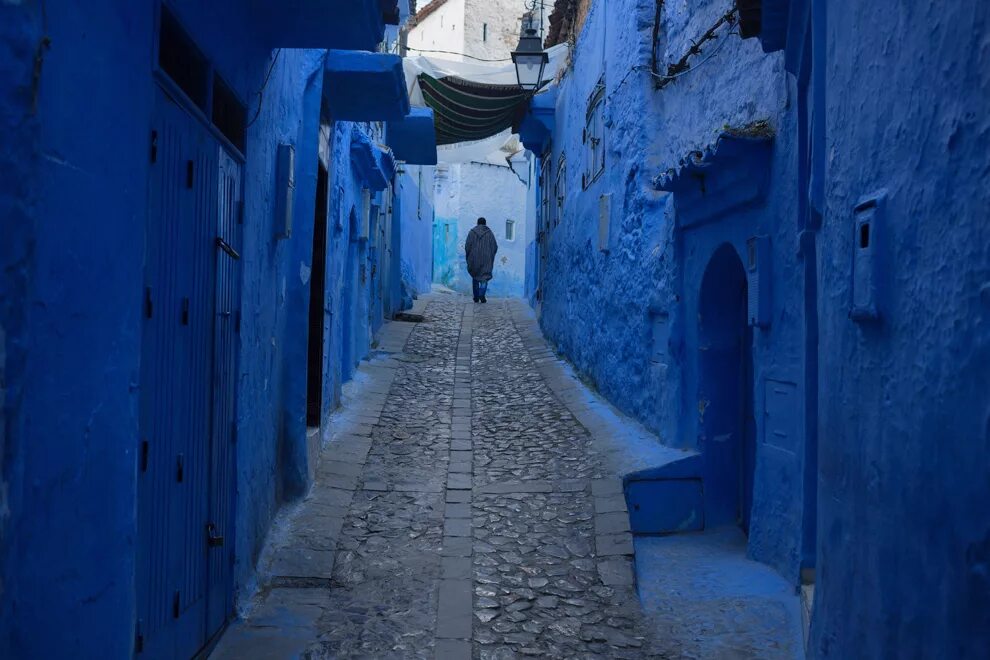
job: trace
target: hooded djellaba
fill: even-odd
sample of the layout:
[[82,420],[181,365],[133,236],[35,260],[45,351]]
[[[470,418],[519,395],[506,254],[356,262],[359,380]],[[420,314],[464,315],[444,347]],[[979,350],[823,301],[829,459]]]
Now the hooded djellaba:
[[493,232],[487,225],[478,223],[469,233],[465,243],[465,253],[468,271],[472,279],[484,282],[491,281],[493,274],[494,261],[498,248],[497,242]]

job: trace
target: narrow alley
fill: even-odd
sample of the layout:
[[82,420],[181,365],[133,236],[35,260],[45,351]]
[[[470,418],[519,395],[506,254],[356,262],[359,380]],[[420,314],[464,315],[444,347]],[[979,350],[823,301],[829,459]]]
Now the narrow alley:
[[0,659],[217,660],[433,659],[986,660],[990,657],[990,75],[990,1],[692,0],[0,0]]
[[[246,618],[231,629],[211,657],[224,659],[281,657],[510,658],[525,656],[564,658],[711,657],[699,643],[701,630],[668,618],[663,640],[656,637],[636,594],[632,536],[619,476],[637,462],[677,453],[657,445],[645,454],[635,441],[648,438],[629,427],[618,433],[585,402],[587,391],[551,352],[521,300],[495,298],[490,305],[474,305],[464,296],[434,294],[421,300],[422,323],[392,323],[384,330],[379,349],[356,382],[353,401],[346,398],[337,434],[326,449],[310,496],[279,519],[263,563],[266,582]],[[799,658],[799,620],[770,613],[756,635],[709,616],[706,621],[731,628],[707,632],[731,636],[724,657]],[[742,598],[731,605],[740,613],[759,612],[761,598]]]

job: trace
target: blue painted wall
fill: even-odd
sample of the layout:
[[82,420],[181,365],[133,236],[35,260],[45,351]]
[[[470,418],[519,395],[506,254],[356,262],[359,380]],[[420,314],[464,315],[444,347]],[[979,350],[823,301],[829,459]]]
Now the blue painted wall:
[[403,165],[401,173],[396,176],[397,183],[396,202],[399,206],[397,213],[401,223],[401,276],[403,287],[410,296],[416,296],[429,292],[432,282],[434,202],[433,198],[434,182],[434,166]]
[[[883,7],[839,0],[815,8],[816,31],[826,35],[827,66],[818,70],[825,84],[828,164],[824,187],[825,217],[820,236],[821,325],[820,430],[820,570],[812,635],[812,656],[833,658],[889,656],[894,648],[919,657],[984,658],[990,648],[990,299],[990,186],[990,51],[987,47],[990,7],[985,3],[958,2],[934,5],[916,0]],[[854,241],[853,208],[863,197],[886,189],[886,209],[875,225],[875,246],[883,263],[879,278],[880,321],[859,323],[849,319]]]
[[[2,7],[3,73],[14,72],[17,86],[2,101],[5,120],[28,129],[10,143],[5,129],[2,151],[25,158],[11,170],[17,187],[4,190],[15,198],[13,215],[3,215],[3,262],[16,268],[5,272],[2,296],[19,309],[5,338],[8,365],[4,459],[5,523],[0,654],[6,657],[52,657],[100,638],[106,656],[128,656],[133,638],[137,390],[140,349],[139,322],[147,174],[147,145],[151,104],[150,53],[153,19],[149,7],[121,11],[111,2],[87,7],[49,2],[44,21],[38,3]],[[20,74],[40,53],[45,61],[37,81]],[[51,38],[50,48],[40,47],[41,34]],[[135,41],[146,45],[140,52],[130,49]],[[66,104],[66,98],[85,98],[86,102]],[[97,30],[104,38],[88,39]],[[124,99],[130,112],[120,112]]]
[[[3,241],[0,250],[0,381],[5,389],[0,446],[0,657],[59,657],[68,649],[103,657],[127,657],[133,650],[135,623],[136,480],[145,222],[147,212],[148,144],[154,98],[155,4],[110,0],[85,6],[48,0],[43,17],[39,3],[0,6],[0,158],[5,174],[0,190]],[[169,4],[214,67],[246,105],[250,121],[244,170],[244,242],[241,250],[243,282],[238,389],[237,490],[235,580],[241,598],[253,588],[254,563],[279,503],[304,491],[317,448],[305,444],[306,325],[320,122],[323,51],[282,49],[276,56],[256,39],[262,28],[238,0],[210,3],[176,0]],[[337,403],[343,373],[339,352],[346,322],[357,359],[367,353],[375,309],[380,323],[386,305],[369,303],[368,263],[344,262],[347,254],[366,259],[367,250],[352,243],[347,214],[359,204],[364,181],[350,167],[350,137],[376,128],[339,122],[329,127],[330,201],[324,418]],[[275,155],[279,143],[294,144],[297,155],[294,224],[290,239],[277,239]],[[344,272],[354,272],[353,317],[342,315]],[[35,81],[36,53],[44,57]],[[43,34],[51,46],[38,47]]]
[[[541,325],[560,351],[616,405],[657,431],[666,444],[702,450],[712,458],[708,491],[713,510],[734,511],[737,493],[716,488],[719,443],[725,442],[717,428],[704,425],[713,416],[711,387],[699,370],[708,343],[699,335],[700,298],[704,273],[717,249],[728,244],[746,264],[746,240],[753,235],[768,235],[773,246],[770,326],[753,332],[752,421],[757,449],[749,552],[796,583],[801,564],[803,437],[797,429],[779,443],[765,422],[766,390],[776,382],[785,382],[792,397],[790,424],[800,425],[803,406],[803,287],[795,249],[797,243],[794,120],[789,108],[793,84],[784,72],[782,54],[765,55],[758,44],[732,35],[709,62],[658,91],[647,72],[632,68],[649,66],[656,3],[639,0],[594,2],[572,53],[572,67],[560,84],[551,153],[551,184],[562,154],[566,164],[566,192],[561,220],[549,235],[549,259],[542,283]],[[652,177],[678,165],[690,152],[715,145],[722,130],[747,126],[764,120],[774,135],[771,158],[763,165],[770,183],[758,198],[691,224],[693,200],[653,189]],[[703,32],[733,5],[726,0],[711,0],[687,5],[664,3],[657,47],[662,64],[677,60]],[[582,191],[583,132],[589,98],[602,75],[606,83],[605,124],[605,172]],[[756,158],[718,165],[712,177],[744,180],[756,166]],[[605,194],[610,220],[605,250],[599,249],[599,207]],[[732,523],[732,514],[712,517],[712,523]]]

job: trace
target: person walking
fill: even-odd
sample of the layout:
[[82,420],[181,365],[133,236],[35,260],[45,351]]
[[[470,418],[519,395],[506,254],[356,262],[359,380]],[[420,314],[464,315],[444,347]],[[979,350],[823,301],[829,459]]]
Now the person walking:
[[465,252],[468,271],[472,279],[472,286],[474,302],[486,303],[487,286],[492,277],[495,256],[498,250],[498,245],[493,232],[488,228],[484,217],[479,217],[476,226],[469,232],[465,244]]

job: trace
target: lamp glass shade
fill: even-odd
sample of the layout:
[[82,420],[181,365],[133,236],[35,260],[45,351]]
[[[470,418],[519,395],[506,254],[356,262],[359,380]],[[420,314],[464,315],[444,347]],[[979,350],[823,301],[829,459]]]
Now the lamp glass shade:
[[536,53],[521,53],[517,52],[512,54],[512,58],[516,69],[518,83],[521,88],[527,90],[534,90],[538,89],[542,81],[543,74],[548,59],[547,54],[541,51]]

